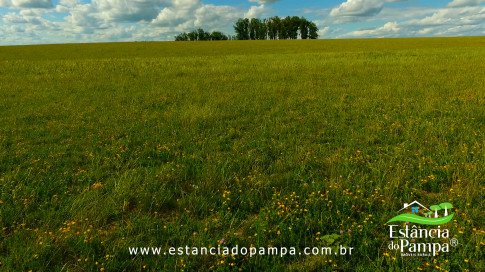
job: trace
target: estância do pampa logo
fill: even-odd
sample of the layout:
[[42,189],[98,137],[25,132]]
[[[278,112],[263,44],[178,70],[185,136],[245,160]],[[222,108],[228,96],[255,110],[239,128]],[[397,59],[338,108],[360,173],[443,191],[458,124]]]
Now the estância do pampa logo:
[[[389,237],[394,240],[387,246],[391,250],[395,250],[400,251],[401,256],[434,256],[438,253],[445,252],[449,252],[450,246],[454,246],[458,245],[458,241],[454,238],[450,239],[450,234],[449,230],[440,226],[450,222],[454,215],[450,210],[454,206],[450,203],[442,203],[438,205],[433,205],[428,208],[415,200],[411,203],[405,203],[403,208],[399,210],[400,214],[392,218],[387,222],[389,229]],[[403,227],[392,222],[406,222]],[[415,223],[411,227],[411,223]]]

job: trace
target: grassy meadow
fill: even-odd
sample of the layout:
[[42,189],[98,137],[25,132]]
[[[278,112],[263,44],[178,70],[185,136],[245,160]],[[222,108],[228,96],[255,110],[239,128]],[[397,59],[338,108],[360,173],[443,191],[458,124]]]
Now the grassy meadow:
[[[0,271],[485,271],[485,37],[464,38],[258,41],[194,42],[151,42],[0,47]],[[427,206],[451,201],[455,217],[446,226],[460,243],[447,253],[432,257],[403,257],[387,248],[390,238],[386,223],[405,204],[415,200]],[[317,247],[340,244],[355,247],[352,256],[162,256],[131,256],[128,247],[216,246],[222,243],[227,246]]]

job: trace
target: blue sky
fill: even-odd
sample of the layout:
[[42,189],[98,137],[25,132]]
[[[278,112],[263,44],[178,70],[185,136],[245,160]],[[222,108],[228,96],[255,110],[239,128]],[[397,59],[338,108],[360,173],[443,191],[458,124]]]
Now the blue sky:
[[312,0],[231,0],[0,0],[0,45],[22,44],[94,42],[125,41],[154,41],[173,40],[174,35],[201,27],[208,31],[219,30],[229,34],[234,34],[232,26],[239,17],[267,18],[273,16],[302,16],[315,22],[319,28],[319,37],[323,39],[354,38],[409,37],[457,36],[478,36],[485,35],[485,0]]

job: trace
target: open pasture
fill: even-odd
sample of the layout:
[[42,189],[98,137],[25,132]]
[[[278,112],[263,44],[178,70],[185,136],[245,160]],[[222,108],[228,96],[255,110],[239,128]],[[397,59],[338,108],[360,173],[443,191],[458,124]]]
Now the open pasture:
[[[402,271],[484,271],[485,143],[485,37],[462,38],[193,42],[151,42],[0,47],[0,271]],[[454,219],[445,226],[460,243],[447,253],[432,257],[403,257],[387,248],[390,239],[386,223],[404,204],[414,200],[429,205],[445,202],[453,202]],[[129,254],[128,247],[216,247],[220,244],[231,246],[320,247],[341,244],[354,247],[352,256],[135,256]]]

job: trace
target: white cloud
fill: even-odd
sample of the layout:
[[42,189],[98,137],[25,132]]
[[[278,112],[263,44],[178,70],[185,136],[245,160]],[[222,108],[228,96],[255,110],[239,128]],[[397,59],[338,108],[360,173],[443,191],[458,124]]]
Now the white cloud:
[[131,1],[123,0],[92,0],[92,5],[98,9],[102,17],[107,20],[111,21],[128,22],[149,21],[157,17],[160,9],[161,8],[168,5],[172,1],[164,0],[135,0]]
[[191,10],[179,10],[172,8],[164,8],[157,16],[152,22],[154,25],[166,27],[173,27],[178,26],[186,22],[190,16],[192,12]]
[[272,4],[277,2],[281,0],[249,0],[250,2],[254,2],[258,3],[262,5],[268,4]]
[[98,33],[98,36],[102,39],[112,41],[126,41],[133,40],[133,35],[137,30],[138,29],[134,26],[128,27],[117,26],[117,27],[106,29],[105,31]]
[[[406,0],[348,0],[344,2],[337,7],[332,9],[330,12],[330,16],[335,17],[351,17],[372,16],[378,14],[383,8],[385,3],[392,2],[400,2]],[[349,18],[348,18],[348,20],[354,20]]]
[[407,21],[406,24],[410,25],[429,26],[456,25],[483,24],[485,23],[485,8],[479,7],[465,7],[461,8],[445,8],[436,10],[432,15],[425,17],[421,19],[416,19]]
[[381,0],[348,0],[336,8],[332,9],[329,16],[368,16],[376,14],[381,10],[383,6],[385,1]]
[[23,16],[21,16],[17,13],[12,13],[14,12],[10,13],[9,13],[3,16],[2,20],[6,23],[12,23],[21,24],[28,23],[28,20]]
[[69,8],[65,6],[59,5],[57,5],[56,8],[56,12],[63,13],[67,13],[69,12]]
[[447,34],[454,33],[460,34],[464,34],[467,32],[473,31],[481,27],[478,25],[465,25],[463,26],[457,26],[447,29],[448,30],[444,32]]
[[267,6],[263,5],[259,5],[261,6],[251,6],[250,8],[244,15],[245,18],[260,18],[267,17],[272,10],[272,9]]
[[14,8],[52,8],[53,6],[51,0],[0,0],[0,5],[1,7]]
[[417,32],[421,35],[426,35],[431,33],[435,28],[429,27],[430,28],[425,28]]
[[[51,22],[41,18],[40,13],[36,13],[36,9],[22,10],[10,14],[0,19],[9,24],[16,25],[22,25],[24,31],[29,31],[30,35],[40,34],[33,43],[41,43],[46,39],[75,42],[75,41],[92,42],[110,40],[173,40],[174,35],[183,31],[189,31],[201,27],[208,31],[219,30],[229,34],[233,32],[232,26],[236,19],[245,16],[245,11],[238,6],[202,4],[202,0],[94,0],[90,3],[81,4],[80,0],[60,0],[58,5],[49,12],[54,13],[68,13],[63,22]],[[270,9],[261,5],[250,10],[253,14],[266,12]],[[48,29],[50,33],[41,33]],[[25,37],[24,41],[32,41]],[[3,39],[3,43],[9,42]]]
[[64,6],[70,7],[74,7],[78,5],[79,3],[80,5],[81,0],[60,0],[59,3]]
[[325,36],[330,32],[330,28],[331,27],[327,26],[323,28],[318,31],[319,38],[325,38]]
[[380,38],[387,37],[396,37],[399,32],[400,29],[398,23],[394,22],[388,22],[383,26],[375,29],[365,30],[360,30],[354,31],[344,36],[353,37],[364,37],[368,36]]
[[[233,24],[240,17],[266,18],[275,15],[283,16],[272,9],[273,0],[248,0],[258,4],[245,9],[229,0],[227,5],[205,4],[203,0],[61,0],[57,1],[47,0],[0,0],[0,6],[11,9],[0,16],[0,44],[15,43],[91,42],[104,41],[156,40],[173,40],[174,35],[184,31],[189,31],[200,27],[208,31],[219,30],[229,34],[234,33]],[[317,9],[305,6],[295,11],[297,15],[303,15],[316,23],[320,30],[318,35],[322,38],[349,37],[393,37],[482,35],[485,30],[485,8],[481,5],[485,0],[448,0],[449,4],[442,8],[434,8],[415,4],[421,2],[414,0],[398,7],[390,4],[401,0],[343,0],[339,6]],[[367,29],[349,30],[354,25],[340,26],[340,23],[357,22]],[[380,22],[378,27],[370,28],[368,22]],[[60,14],[68,14],[63,21],[58,21]],[[55,9],[52,3],[56,3]]]
[[46,12],[44,10],[36,9],[30,10],[21,10],[19,13],[13,12],[8,13],[2,18],[5,23],[14,24],[26,24],[38,26],[45,28],[45,27],[50,28],[54,25],[52,22],[41,17],[41,13],[42,14]]
[[53,6],[51,0],[12,0],[12,4],[17,7],[26,8],[52,8]]
[[398,17],[400,20],[409,19],[421,18],[433,14],[437,10],[436,8],[424,7],[412,6],[408,7],[394,8],[386,7],[384,6],[380,13],[375,16],[370,18],[371,20],[378,21],[389,21],[396,20]]
[[44,9],[22,9],[24,10],[20,10],[19,13],[20,14],[24,16],[34,17],[35,16],[40,16],[47,11]]
[[177,8],[177,6],[169,7],[163,9],[154,20],[150,23],[155,26],[169,28],[176,30],[185,31],[200,27],[208,30],[212,30],[216,29],[221,30],[225,30],[229,25],[232,29],[233,22],[238,18],[244,15],[242,11],[235,7],[231,6],[218,6],[209,4],[207,5],[201,3],[191,6],[183,6],[186,8]]
[[208,5],[204,5],[196,10],[195,15],[195,26],[200,27],[206,27],[210,29],[214,29],[219,28],[226,26],[230,26],[231,28],[235,20],[240,17],[242,12],[238,8],[231,6],[222,6]]
[[359,37],[364,37],[368,38],[377,37],[409,37],[432,36],[453,36],[478,35],[485,27],[485,7],[476,6],[478,7],[444,8],[433,9],[435,10],[427,16],[405,20],[399,23],[393,22],[387,22],[384,26],[372,29],[358,30],[342,34],[338,37],[343,38],[350,37],[354,38]]
[[70,15],[65,17],[66,22],[70,23],[72,26],[77,27],[76,30],[86,31],[90,32],[89,28],[93,28],[100,27],[103,22],[102,21],[96,9],[92,5],[88,4],[84,4],[82,5],[78,5],[73,8],[69,9]]
[[454,0],[446,5],[448,6],[446,7],[460,7],[471,6],[475,6],[479,5],[483,3],[485,3],[485,0]]
[[24,43],[37,43],[41,38],[40,33],[48,32],[50,33],[57,32],[62,29],[55,23],[43,18],[44,17],[39,16],[46,11],[44,10],[35,9],[31,10],[22,10],[18,13],[14,12],[11,12],[2,17],[3,22],[10,25],[0,25],[9,35],[8,37],[4,39],[4,43],[9,43],[7,42],[12,41],[18,44],[20,40]]

